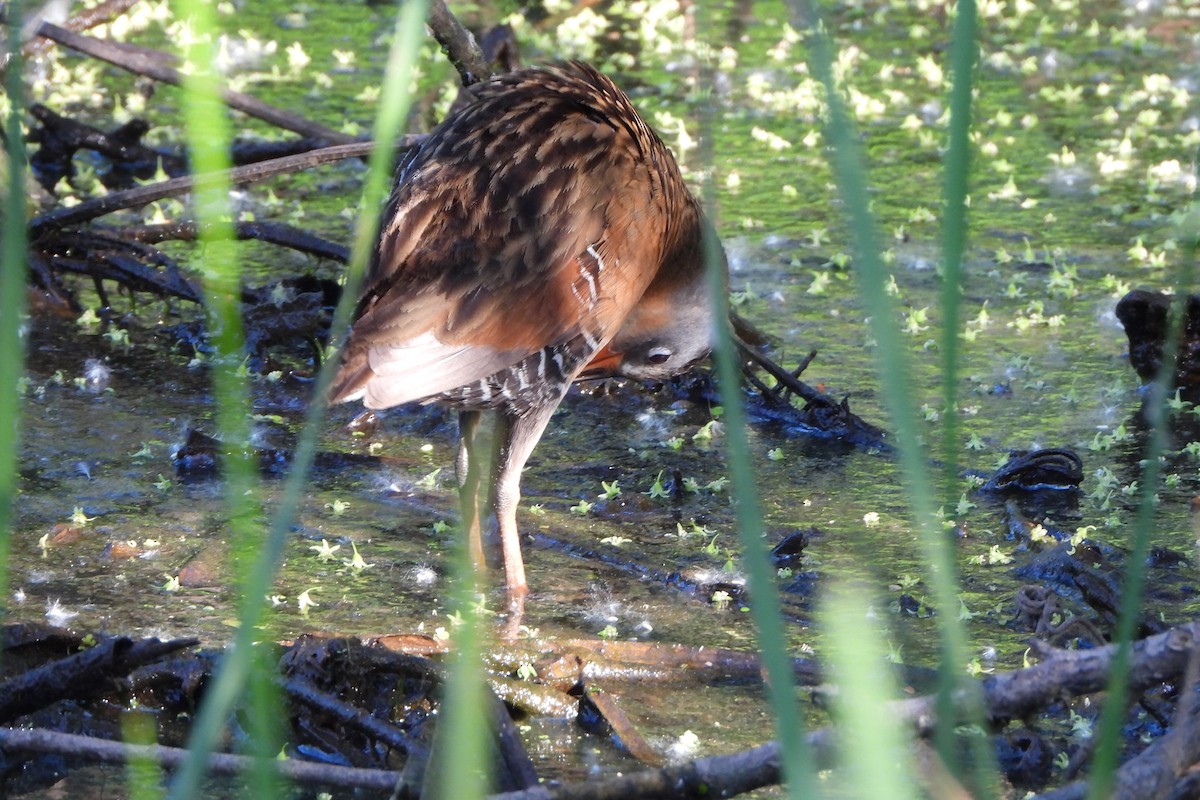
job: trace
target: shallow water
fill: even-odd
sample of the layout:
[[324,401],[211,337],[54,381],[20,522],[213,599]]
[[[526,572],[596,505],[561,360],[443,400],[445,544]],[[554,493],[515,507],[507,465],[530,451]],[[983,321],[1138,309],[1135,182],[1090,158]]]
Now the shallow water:
[[[1094,525],[1093,538],[1119,548],[1125,541],[1139,459],[1134,419],[1141,398],[1112,306],[1128,287],[1167,288],[1178,257],[1168,216],[1189,201],[1189,166],[1172,171],[1195,147],[1193,20],[1168,3],[1146,12],[1117,4],[1084,18],[1082,11],[985,15],[978,99],[960,391],[963,468],[989,473],[1014,449],[1068,446],[1082,455],[1087,476],[1078,510],[1053,521],[1066,530]],[[209,646],[227,642],[234,619],[224,507],[218,482],[182,483],[169,458],[190,424],[211,431],[213,414],[205,373],[156,332],[160,305],[145,303],[120,324],[130,330],[130,347],[70,320],[33,319],[21,456],[22,483],[10,571],[18,618],[50,617],[79,629],[166,636],[199,635]],[[736,584],[736,537],[727,489],[687,494],[679,503],[647,495],[657,476],[678,473],[705,485],[726,475],[720,444],[694,440],[710,412],[626,389],[611,395],[575,392],[555,419],[526,470],[520,525],[533,539],[525,549],[532,589],[527,622],[544,636],[594,636],[607,627],[615,637],[751,649],[754,635],[742,607],[644,577],[655,570]],[[718,24],[740,19],[717,79],[715,144],[719,215],[740,313],[776,338],[785,363],[819,350],[804,378],[888,428],[868,336],[849,271],[832,263],[848,246],[797,46],[781,44],[782,4],[755,3],[752,17],[720,10]],[[445,627],[444,557],[454,535],[436,524],[455,520],[453,418],[431,409],[406,409],[362,439],[342,430],[355,409],[331,410],[322,447],[363,454],[375,443],[385,465],[315,472],[276,584],[270,634],[285,639],[311,629],[361,635]],[[931,443],[938,437],[940,355],[936,348],[942,83],[934,75],[948,35],[930,5],[842,7],[833,22],[858,107],[881,232],[889,244],[915,405],[931,409],[921,433]],[[807,551],[815,575],[865,574],[904,662],[926,666],[933,660],[933,620],[895,610],[901,592],[925,601],[921,559],[893,457],[758,424],[750,433],[770,544],[797,529],[818,528]],[[309,3],[305,15],[323,22],[297,29],[269,3],[241,8],[236,25],[280,44],[249,76],[286,68],[285,45],[298,39],[330,84],[304,77],[250,81],[249,90],[331,125],[369,124],[372,105],[349,100],[377,77],[383,17],[349,4]],[[952,515],[967,533],[959,547],[972,654],[991,668],[1019,667],[1027,635],[1009,630],[1013,594],[1025,581],[1012,570],[1029,556],[1007,537],[1002,506],[971,495]],[[770,727],[753,688],[626,688],[647,736],[665,743],[692,729],[704,755],[767,739]],[[245,201],[259,219],[287,219],[346,242],[360,170],[349,163],[273,184],[280,206],[252,188]],[[608,64],[672,147],[681,142],[668,111],[696,135],[685,45],[658,32],[666,51],[639,50],[635,69],[610,54]],[[1185,428],[1167,465],[1154,543],[1193,556],[1195,534],[1187,507],[1199,483]],[[303,413],[308,384],[289,375],[252,382],[259,437],[268,445],[288,447]],[[549,775],[622,758],[591,739],[553,724],[537,724],[530,747]],[[245,248],[253,282],[336,268],[254,246]],[[792,648],[821,652],[821,637],[807,622],[820,595],[788,595]],[[422,94],[432,108],[449,97],[450,76],[430,48]],[[38,541],[77,507],[89,518],[77,542],[43,548]],[[573,55],[567,45],[525,32],[529,60]],[[167,590],[168,579],[196,562],[211,567],[211,583]],[[1196,599],[1184,590],[1160,609],[1168,622],[1195,616]],[[75,385],[90,358],[112,370],[106,389]],[[996,546],[1016,563],[982,567],[969,561]],[[580,558],[548,543],[565,542],[612,558]],[[487,606],[502,608],[498,575],[490,575]],[[598,501],[602,480],[620,484],[620,498]],[[155,114],[169,112],[174,95],[166,90],[153,101]],[[339,67],[333,49],[355,50],[354,64]],[[347,567],[352,542],[370,568]],[[341,548],[326,562],[317,553],[322,539]],[[1186,584],[1195,576],[1190,560],[1171,577]],[[1113,492],[1099,492],[1102,469],[1116,477]],[[581,499],[597,503],[585,516],[570,511]],[[277,479],[266,479],[268,505],[281,489]],[[302,613],[297,600],[304,593],[317,604]]]

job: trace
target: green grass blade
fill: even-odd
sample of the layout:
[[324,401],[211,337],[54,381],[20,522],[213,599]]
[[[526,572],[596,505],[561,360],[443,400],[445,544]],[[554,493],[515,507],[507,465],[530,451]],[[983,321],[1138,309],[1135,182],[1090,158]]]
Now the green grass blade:
[[[132,800],[158,800],[162,795],[162,788],[163,771],[152,757],[144,754],[130,755],[126,765],[126,796]],[[126,713],[121,722],[122,738],[128,744],[152,746],[157,744],[155,721],[149,713]]]
[[[242,368],[245,342],[241,316],[241,278],[229,196],[232,187],[228,179],[232,130],[228,111],[220,97],[223,79],[216,65],[216,46],[220,31],[213,5],[202,0],[178,0],[177,14],[188,22],[189,35],[185,37],[183,57],[186,68],[182,85],[184,129],[191,169],[197,176],[192,198],[197,227],[197,247],[209,336],[215,348],[210,369],[214,393],[217,433],[224,446],[220,464],[229,518],[225,534],[232,543],[233,565],[244,590],[246,569],[263,536],[259,522],[262,509],[254,460],[244,457],[250,441],[251,404],[247,376]],[[269,763],[264,763],[251,780],[258,787],[273,785]]]
[[[937,519],[928,457],[917,435],[918,424],[908,366],[909,358],[896,331],[896,309],[886,289],[889,277],[882,258],[874,216],[871,211],[866,174],[857,128],[850,116],[833,71],[833,47],[815,6],[806,0],[791,0],[796,30],[807,31],[810,73],[824,86],[827,109],[824,137],[832,146],[830,160],[838,189],[849,219],[857,288],[870,324],[881,391],[890,418],[909,500],[937,612],[940,651],[941,695],[947,701],[939,707],[946,708],[952,691],[962,684],[962,666],[965,662],[965,632],[958,616],[958,594],[954,541]],[[940,729],[948,738],[955,719],[943,715],[939,720]],[[950,749],[941,751],[950,764]]]
[[[775,575],[765,546],[761,510],[751,461],[745,414],[740,393],[740,370],[728,325],[720,324],[714,346],[713,355],[724,413],[726,456],[730,473],[732,495],[736,500],[736,519],[741,551],[741,564],[746,573],[751,600],[750,615],[756,628],[759,653],[766,676],[766,690],[781,750],[781,769],[790,797],[795,799],[816,797],[816,780],[812,756],[806,741],[802,714],[796,702],[792,665],[786,646],[788,640]],[[705,236],[706,253],[709,266],[710,288],[718,321],[727,321],[729,310],[725,282],[718,266],[718,244],[712,236]]]
[[230,538],[241,547],[254,545],[258,499],[254,490],[257,480],[253,463],[239,454],[249,441],[250,403],[247,382],[241,368],[244,355],[244,337],[240,313],[241,280],[229,201],[231,187],[226,174],[230,166],[229,147],[232,137],[228,113],[220,99],[221,79],[214,69],[215,42],[219,32],[212,5],[200,0],[178,0],[181,17],[189,20],[192,35],[183,55],[189,67],[185,75],[184,129],[192,171],[199,176],[192,195],[198,230],[197,240],[205,306],[208,314],[208,333],[216,349],[211,368],[217,415],[217,431],[227,447],[221,463],[230,518]]
[[[964,276],[963,262],[968,234],[968,200],[971,153],[970,138],[975,67],[978,59],[976,0],[959,0],[954,9],[954,25],[949,59],[952,78],[949,102],[950,113],[947,146],[944,162],[942,241],[943,259],[940,336],[942,396],[941,457],[943,462],[942,493],[944,508],[954,508],[958,494],[959,417],[957,408],[961,314],[960,310]],[[984,765],[994,765],[994,755],[987,737],[975,736],[970,738],[974,763],[980,767],[980,779],[974,787],[986,797],[995,796],[995,787]],[[944,761],[953,768],[956,747],[954,727],[948,722],[937,727],[935,744]],[[953,720],[956,716],[954,705],[954,681],[943,680],[939,685],[936,710],[939,720]],[[973,723],[983,730],[982,708],[976,705],[966,710]],[[953,542],[948,538],[944,557],[953,558]],[[943,662],[943,668],[954,669],[961,659]],[[943,649],[943,657],[952,656],[953,650]]]
[[828,647],[827,666],[830,678],[838,687],[832,701],[835,721],[844,732],[839,744],[840,760],[852,797],[906,800],[917,796],[916,783],[908,761],[906,742],[907,729],[898,717],[880,713],[888,704],[900,697],[887,667],[885,643],[886,631],[872,623],[869,600],[872,594],[868,586],[857,584],[854,580],[836,579],[823,603],[820,616]]
[[[706,230],[703,242],[710,298],[717,323],[712,353],[723,411],[725,447],[741,554],[740,562],[746,574],[750,599],[750,616],[755,626],[760,657],[766,677],[766,691],[780,748],[782,777],[791,799],[816,797],[817,783],[812,753],[806,739],[802,713],[796,699],[792,665],[787,646],[788,637],[774,570],[765,545],[762,514],[753,467],[742,395],[740,367],[728,320],[730,313],[727,282],[722,267],[721,246],[712,230]],[[713,107],[709,95],[699,104],[703,205],[715,227],[715,196],[712,178]],[[700,90],[706,92],[712,87],[711,71],[707,69]],[[703,18],[697,27],[706,30]]]
[[942,409],[941,453],[944,471],[943,501],[948,509],[955,503],[958,483],[959,424],[957,406],[960,318],[963,271],[962,265],[968,229],[967,212],[968,179],[970,172],[973,74],[978,55],[977,32],[977,10],[974,0],[959,0],[955,8],[950,64],[953,77],[949,103],[950,117],[944,168],[942,237],[943,263],[941,309],[942,325],[940,342],[943,396]]
[[426,776],[426,794],[437,800],[473,800],[487,794],[490,787],[489,764],[490,702],[487,697],[482,665],[482,617],[476,612],[477,590],[477,574],[469,554],[465,534],[458,537],[452,555],[453,588],[450,601],[457,623],[454,633],[454,656],[448,681],[443,691],[435,740],[435,771]]
[[[249,678],[258,626],[264,613],[263,598],[272,582],[286,544],[297,509],[302,505],[307,489],[307,473],[315,455],[317,436],[324,423],[326,391],[332,380],[334,363],[330,360],[320,370],[305,423],[281,497],[266,538],[251,565],[245,587],[238,630],[207,693],[189,740],[190,758],[179,771],[168,797],[176,799],[195,796],[207,757],[222,732],[228,714]],[[394,144],[409,106],[409,86],[423,31],[426,3],[408,2],[400,5],[374,132],[375,147],[370,158],[343,295],[334,317],[334,335],[346,329],[357,297],[357,291],[374,243],[380,205],[387,194],[394,157]]]
[[17,465],[20,437],[21,380],[24,370],[24,343],[21,332],[26,309],[26,261],[27,255],[25,181],[27,165],[21,121],[25,101],[19,35],[21,27],[23,2],[9,4],[10,21],[6,31],[5,50],[12,55],[4,79],[8,107],[4,122],[6,148],[3,173],[5,200],[0,215],[3,239],[0,245],[0,598],[8,598],[8,565],[14,506],[17,489]]

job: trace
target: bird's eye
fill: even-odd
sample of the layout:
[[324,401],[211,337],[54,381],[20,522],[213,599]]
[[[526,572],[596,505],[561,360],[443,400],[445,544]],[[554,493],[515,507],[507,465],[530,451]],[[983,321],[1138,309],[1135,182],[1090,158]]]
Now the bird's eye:
[[662,364],[666,362],[670,359],[672,352],[667,348],[652,348],[647,355],[647,361],[651,364]]

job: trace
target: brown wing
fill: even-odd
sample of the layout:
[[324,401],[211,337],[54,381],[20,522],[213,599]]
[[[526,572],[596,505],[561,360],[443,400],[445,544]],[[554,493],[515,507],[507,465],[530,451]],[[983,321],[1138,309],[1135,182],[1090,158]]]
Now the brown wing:
[[503,76],[476,89],[476,101],[440,125],[405,170],[390,204],[374,263],[331,398],[336,401],[362,397],[369,407],[385,407],[428,397],[483,379],[541,350],[583,337],[593,351],[609,340],[657,270],[665,212],[660,161],[646,155],[655,146],[671,159],[616,87],[591,69],[573,66],[560,71],[528,70]]

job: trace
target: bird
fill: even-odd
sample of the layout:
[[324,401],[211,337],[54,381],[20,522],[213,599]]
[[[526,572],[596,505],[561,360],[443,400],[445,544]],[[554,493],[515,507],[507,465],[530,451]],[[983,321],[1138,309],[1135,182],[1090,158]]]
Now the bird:
[[395,187],[383,211],[377,242],[329,396],[332,403],[360,400],[369,409],[384,409],[411,402],[438,403],[458,411],[459,443],[455,466],[469,550],[477,567],[485,564],[477,499],[482,478],[478,434],[483,413],[496,414],[489,506],[499,536],[510,606],[524,601],[528,589],[516,520],[522,470],[572,382],[619,376],[645,382],[661,381],[692,368],[710,353],[715,327],[706,269],[706,236],[723,277],[728,263],[701,204],[685,184],[674,156],[612,80],[585,62],[570,62],[507,72],[468,87],[468,101],[449,114],[398,169]]

